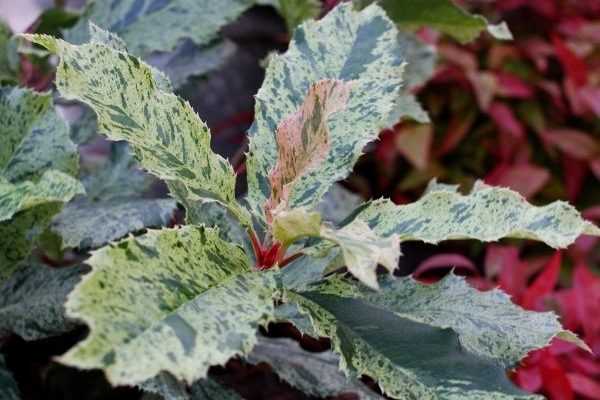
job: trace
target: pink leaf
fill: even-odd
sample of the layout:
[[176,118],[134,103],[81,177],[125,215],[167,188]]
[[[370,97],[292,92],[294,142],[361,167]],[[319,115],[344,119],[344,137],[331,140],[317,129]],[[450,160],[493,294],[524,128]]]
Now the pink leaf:
[[412,164],[418,169],[423,169],[427,167],[430,157],[430,151],[433,138],[433,129],[431,124],[406,124],[400,126],[396,131],[395,144],[398,151]]
[[489,106],[488,113],[502,133],[511,135],[516,138],[521,139],[525,135],[525,130],[521,122],[515,116],[511,108],[504,103],[496,101]]
[[444,274],[453,269],[462,275],[478,275],[478,271],[472,261],[462,255],[453,253],[442,253],[430,257],[421,263],[414,272],[414,278],[419,279],[436,272],[441,272]]
[[574,129],[568,129],[548,129],[542,133],[542,137],[549,143],[553,145],[566,154],[573,158],[580,160],[590,160],[599,154],[600,147],[591,135]]
[[600,117],[600,88],[588,86],[585,86],[579,90],[579,96],[581,101],[586,104],[591,111],[598,117]]
[[[519,253],[519,248],[512,246],[506,246],[494,244],[489,244],[486,249],[486,254],[484,264],[485,275],[489,279],[495,279],[507,265],[512,265],[514,266],[520,264]],[[514,269],[514,267],[509,267],[507,268]]]
[[515,380],[518,386],[527,391],[533,393],[538,392],[542,387],[542,378],[540,368],[537,366],[533,366],[531,367],[522,367],[518,369],[515,376]]
[[286,207],[293,185],[297,179],[323,161],[327,156],[329,149],[329,130],[327,124],[327,120],[330,115],[341,110],[346,106],[350,93],[351,83],[338,80],[322,80],[312,85],[302,105],[299,110],[285,118],[279,125],[276,134],[276,138],[278,149],[278,160],[269,176],[272,193],[265,207],[269,219],[275,209],[279,207]]
[[496,79],[498,83],[498,92],[501,96],[522,99],[531,99],[534,95],[534,91],[532,86],[525,82],[520,78],[513,74],[505,72],[498,72],[496,75]]
[[546,351],[543,360],[540,364],[540,368],[543,382],[544,391],[551,399],[570,400],[574,400],[575,396],[573,390],[565,372],[556,358],[552,356]]
[[583,161],[577,160],[566,155],[564,155],[562,161],[567,192],[567,196],[570,202],[574,203],[581,192],[586,175],[588,171],[587,164]]
[[505,165],[499,166],[495,169],[485,178],[485,182],[491,185],[498,186],[507,187],[520,193],[526,198],[530,198],[540,191],[550,178],[550,174],[547,169],[531,164],[520,164],[515,166]]
[[499,84],[495,74],[491,72],[467,71],[465,75],[472,86],[480,109],[484,111],[488,110],[491,103],[498,90]]

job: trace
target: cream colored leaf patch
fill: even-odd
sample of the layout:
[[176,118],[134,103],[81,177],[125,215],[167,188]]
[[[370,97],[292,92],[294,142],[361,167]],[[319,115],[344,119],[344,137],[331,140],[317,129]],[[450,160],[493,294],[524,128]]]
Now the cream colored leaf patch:
[[538,240],[544,242],[554,248],[565,248],[582,234],[600,235],[600,230],[592,224],[582,219],[578,211],[567,203],[559,201],[540,207],[531,205],[520,194],[505,188],[493,187],[478,183],[469,195],[447,190],[431,190],[415,203],[404,205],[395,205],[390,200],[384,199],[375,201],[358,215],[377,233],[384,236],[399,235],[401,241],[420,240],[429,243],[437,243],[444,240],[459,239],[475,239],[487,242],[507,237]]
[[333,229],[325,226],[321,229],[321,237],[331,240],[341,248],[345,264],[349,272],[363,283],[371,288],[376,289],[379,287],[377,280],[377,266],[380,264],[384,267],[391,273],[397,268],[399,258],[401,253],[399,240],[396,234],[386,238],[381,237],[371,230],[366,223],[359,219],[355,219],[354,221],[338,230]]
[[224,364],[230,357],[249,352],[256,341],[256,329],[272,318],[275,280],[271,272],[259,273],[251,271],[248,259],[240,247],[221,240],[217,230],[201,227],[186,227],[179,229],[151,231],[137,238],[131,238],[94,252],[88,262],[93,269],[70,295],[66,305],[68,316],[85,322],[90,328],[89,336],[60,358],[63,363],[84,369],[103,368],[112,384],[137,384],[155,376],[161,371],[167,371],[178,379],[191,383],[197,379],[205,377],[209,366]]
[[285,246],[289,245],[300,238],[305,237],[319,237],[321,230],[321,217],[319,213],[315,212],[311,212],[304,209],[295,209],[291,210],[287,210],[277,213],[272,223],[273,237]]

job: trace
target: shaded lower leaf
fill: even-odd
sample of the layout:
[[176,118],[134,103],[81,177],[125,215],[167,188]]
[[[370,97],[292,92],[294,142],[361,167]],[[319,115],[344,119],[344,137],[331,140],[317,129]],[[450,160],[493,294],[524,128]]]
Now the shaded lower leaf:
[[470,352],[461,346],[458,335],[449,329],[442,329],[397,316],[393,313],[367,304],[363,301],[314,292],[293,294],[289,297],[299,304],[303,312],[309,315],[317,332],[322,336],[331,337],[333,349],[342,356],[341,367],[353,377],[366,375],[375,379],[384,393],[394,398],[405,399],[522,399],[536,398],[519,391],[507,378],[504,368],[488,359]]
[[461,277],[451,274],[438,282],[427,285],[418,282],[410,277],[384,279],[381,284],[381,290],[376,292],[361,287],[350,281],[339,278],[331,279],[319,287],[319,292],[360,299],[366,303],[379,309],[394,313],[400,317],[441,328],[451,328],[457,333],[462,346],[470,352],[495,360],[504,367],[513,367],[531,351],[548,345],[553,338],[558,336],[586,347],[574,334],[563,329],[556,315],[552,312],[542,313],[527,311],[514,304],[506,293],[498,289],[482,292],[473,288]]
[[169,372],[175,377],[190,383],[205,376],[209,366],[225,363],[230,357],[250,351],[256,340],[257,327],[273,317],[273,297],[276,284],[272,273],[258,273],[251,271],[248,259],[241,249],[220,239],[217,229],[189,226],[183,228],[151,231],[142,236],[125,240],[94,252],[88,262],[93,269],[75,289],[69,297],[66,307],[70,317],[82,320],[90,326],[91,332],[87,338],[61,357],[60,362],[81,368],[102,368],[112,384],[137,384],[157,375],[161,371]]
[[235,392],[223,386],[212,378],[208,377],[197,381],[188,388],[185,384],[177,380],[170,374],[164,372],[138,386],[144,390],[159,395],[165,400],[241,400],[242,398]]
[[170,199],[125,199],[118,201],[112,201],[101,203],[70,203],[53,219],[50,229],[62,238],[62,249],[71,248],[84,249],[97,248],[125,236],[130,233],[138,232],[147,228],[155,228],[168,225],[173,219],[177,206],[175,201]]
[[4,358],[0,353],[0,398],[3,400],[19,400],[20,398],[19,390],[17,385],[9,370],[7,369],[5,363]]
[[285,338],[273,338],[261,337],[251,353],[245,359],[254,365],[263,362],[269,364],[279,377],[308,395],[322,397],[336,396],[345,393],[354,393],[360,400],[377,399],[383,399],[383,397],[367,388],[360,380],[353,378],[347,378],[339,369],[339,356],[331,351],[316,353],[303,350],[296,341]]
[[508,189],[477,183],[470,195],[464,195],[452,190],[429,190],[419,201],[405,205],[397,205],[386,199],[377,200],[359,213],[359,218],[364,219],[376,233],[386,236],[394,234],[399,235],[401,241],[412,240],[419,240],[429,243],[437,243],[444,240],[459,239],[477,239],[483,241],[494,241],[507,237],[538,240],[556,248],[566,247],[582,234],[600,235],[600,231],[596,226],[582,219],[578,211],[567,203],[559,201],[540,207],[533,206],[519,194]]
[[77,325],[67,319],[64,310],[64,304],[68,295],[76,284],[80,281],[82,275],[88,268],[80,266],[57,268],[52,268],[34,261],[26,261],[13,276],[0,286],[0,337],[13,333],[27,340],[36,340],[65,333]]

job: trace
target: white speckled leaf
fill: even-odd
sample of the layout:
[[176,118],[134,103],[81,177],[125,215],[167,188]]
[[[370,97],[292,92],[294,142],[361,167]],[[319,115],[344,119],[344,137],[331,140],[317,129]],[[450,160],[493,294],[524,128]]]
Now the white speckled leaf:
[[384,309],[375,307],[357,299],[346,298],[314,291],[302,293],[288,293],[288,298],[299,305],[302,312],[308,314],[318,335],[331,338],[333,350],[341,355],[340,367],[351,377],[369,376],[376,380],[379,386],[386,395],[396,399],[470,399],[482,400],[497,399],[537,399],[518,390],[507,377],[503,367],[462,347],[456,334],[451,329],[442,329],[400,317]]
[[352,394],[360,400],[368,400],[383,399],[383,397],[366,387],[359,379],[346,377],[339,369],[339,356],[331,351],[316,353],[307,351],[301,348],[299,344],[293,340],[285,338],[269,338],[261,336],[253,351],[245,358],[254,365],[263,362],[269,364],[279,377],[306,394],[322,398],[344,394]]
[[45,171],[56,170],[73,175],[77,173],[78,167],[78,156],[76,147],[70,140],[67,125],[57,114],[53,105],[51,93],[37,93],[27,89],[8,87],[0,87],[0,119],[2,123],[0,127],[0,176],[14,183],[29,179],[39,178]]
[[68,294],[79,281],[87,268],[80,266],[57,268],[52,268],[34,261],[24,261],[24,265],[0,287],[0,338],[12,333],[14,333],[26,340],[37,340],[65,333],[76,326],[75,322],[67,320],[64,309],[64,304]]
[[68,316],[84,321],[91,329],[89,336],[60,358],[61,362],[84,369],[97,368],[103,369],[112,384],[137,384],[155,376],[161,371],[169,372],[176,378],[190,383],[205,376],[209,366],[224,364],[230,357],[249,352],[256,341],[257,327],[272,318],[275,280],[271,273],[258,273],[251,270],[246,256],[238,246],[227,243],[220,239],[216,228],[190,227],[152,231],[137,238],[130,238],[92,253],[88,262],[93,269],[69,296],[66,306]]
[[211,151],[209,129],[200,119],[187,102],[171,93],[163,92],[154,77],[151,68],[137,58],[98,43],[93,43],[76,46],[45,35],[27,35],[28,39],[43,46],[60,57],[61,61],[57,70],[56,86],[65,98],[80,100],[92,107],[98,116],[99,131],[113,140],[125,140],[129,142],[142,166],[167,182],[172,194],[184,205],[203,198],[210,198],[223,203],[237,216],[249,225],[248,217],[235,200],[235,175],[230,164],[220,156]]
[[17,79],[17,74],[12,68],[9,55],[11,43],[11,38],[12,34],[10,29],[8,25],[0,18],[0,84],[12,84],[16,83]]
[[206,45],[216,38],[221,27],[234,20],[247,9],[254,4],[254,0],[100,0],[91,2],[77,24],[65,33],[66,40],[80,44],[88,41],[88,23],[92,22],[101,27],[120,36],[127,44],[128,49],[134,54],[140,56],[145,56],[155,51],[172,51],[183,39],[190,39],[197,44]]
[[350,215],[352,211],[353,211],[363,203],[363,199],[357,194],[346,189],[340,184],[334,184],[326,193],[316,209],[321,215],[323,220],[330,222],[337,225]]
[[138,232],[147,228],[156,228],[168,225],[173,219],[177,206],[175,201],[170,199],[126,199],[119,201],[112,201],[101,203],[83,203],[79,202],[69,204],[53,219],[50,229],[62,238],[62,249],[68,248],[87,249],[100,247],[112,241],[122,238],[128,234]]
[[280,122],[300,108],[311,85],[322,79],[339,79],[347,82],[354,81],[346,107],[329,118],[327,125],[330,134],[328,155],[320,167],[303,176],[290,195],[290,207],[315,206],[330,186],[347,175],[360,155],[365,144],[376,138],[380,130],[387,125],[389,116],[400,91],[404,59],[397,41],[397,31],[382,9],[374,5],[360,12],[354,10],[352,4],[341,4],[320,21],[307,21],[296,30],[288,50],[284,55],[271,57],[264,82],[256,97],[255,122],[250,131],[250,149],[247,161],[249,191],[247,200],[257,216],[261,214],[263,205],[272,192],[267,176],[277,161],[277,147],[274,134]]
[[478,183],[469,195],[463,195],[449,190],[431,190],[415,203],[397,206],[387,199],[376,200],[358,215],[377,233],[384,236],[399,235],[401,241],[412,240],[419,240],[429,243],[437,243],[444,240],[457,239],[476,239],[482,241],[494,241],[507,237],[540,240],[555,248],[565,248],[582,234],[600,235],[600,230],[592,224],[582,219],[578,211],[567,203],[558,201],[541,207],[532,206],[519,194],[505,188],[493,187]]
[[498,289],[482,292],[473,288],[461,277],[451,274],[435,284],[422,284],[409,277],[384,279],[381,283],[381,290],[377,292],[369,291],[347,280],[337,277],[325,282],[317,288],[319,292],[360,299],[369,305],[394,313],[400,317],[441,328],[450,328],[457,333],[462,346],[471,352],[494,360],[506,368],[513,367],[532,350],[544,347],[556,336],[569,340],[585,348],[585,344],[572,333],[564,330],[553,312],[535,312],[527,311],[514,304],[506,293]]
[[298,185],[301,178],[312,170],[318,169],[327,156],[330,148],[329,139],[330,133],[327,125],[329,117],[335,113],[342,111],[346,107],[352,86],[351,82],[346,82],[339,80],[321,80],[310,86],[304,101],[298,110],[283,119],[278,126],[276,133],[276,138],[278,154],[277,162],[269,174],[269,180],[271,188],[271,195],[265,206],[268,222],[276,214],[287,209],[292,191],[303,197],[304,186]]
[[0,398],[3,400],[19,400],[20,396],[18,387],[10,371],[6,367],[4,356],[0,354]]
[[371,288],[376,289],[378,288],[377,276],[376,271],[379,263],[391,273],[396,269],[400,255],[400,243],[397,235],[392,235],[386,238],[381,237],[368,226],[365,222],[360,219],[356,219],[338,230],[325,226],[321,229],[321,237],[331,240],[340,247],[346,267],[351,274],[363,283]]
[[[451,36],[462,43],[466,43],[474,40],[485,30],[499,39],[512,39],[511,35],[504,30],[498,31],[493,24],[491,30],[485,18],[479,15],[471,14],[454,4],[453,0],[380,0],[380,4],[386,11],[391,19],[405,29],[415,30],[421,27],[429,27]],[[355,0],[359,4],[371,3],[373,0]]]

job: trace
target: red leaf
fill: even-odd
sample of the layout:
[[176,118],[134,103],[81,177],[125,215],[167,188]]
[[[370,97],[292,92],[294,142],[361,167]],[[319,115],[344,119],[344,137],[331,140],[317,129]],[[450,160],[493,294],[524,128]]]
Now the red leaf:
[[416,279],[430,281],[430,275],[439,276],[440,271],[443,275],[453,268],[459,275],[477,275],[479,274],[477,269],[471,260],[460,254],[448,253],[442,253],[430,257],[424,261],[418,266],[413,275]]
[[546,351],[544,351],[544,355],[540,364],[540,368],[541,372],[544,391],[550,399],[563,400],[574,400],[575,396],[573,390],[565,372],[556,358],[552,356]]
[[600,308],[600,279],[590,272],[586,266],[582,264],[575,268],[573,280],[573,291],[575,311],[578,319],[582,326],[586,341],[595,352],[600,351],[600,318],[598,318],[597,313]]
[[532,393],[538,392],[542,387],[542,378],[540,368],[537,366],[533,366],[529,367],[522,367],[517,370],[514,378],[516,384],[525,390]]
[[600,360],[594,360],[588,355],[575,354],[570,357],[570,361],[574,369],[579,372],[587,375],[591,375],[600,376]]
[[523,139],[525,132],[525,130],[522,124],[516,117],[511,108],[504,103],[496,101],[489,106],[488,113],[503,134],[508,134],[518,139]]
[[600,117],[600,88],[587,86],[580,89],[578,93],[579,93],[579,97],[582,102],[586,104],[591,111],[598,117]]
[[581,87],[587,83],[588,75],[587,67],[584,61],[580,58],[570,49],[567,46],[557,35],[552,35],[552,42],[555,49],[556,55],[562,65],[565,75],[569,77],[577,87]]
[[554,54],[554,50],[552,46],[547,42],[541,39],[537,38],[532,38],[524,41],[520,44],[520,48],[524,51],[525,55],[533,62],[538,70],[543,73],[547,71],[548,65],[548,58]]
[[597,382],[590,378],[578,373],[568,373],[567,378],[575,392],[580,395],[585,396],[590,399],[596,400],[600,400],[600,383]]
[[453,150],[463,138],[464,138],[471,128],[476,118],[476,112],[472,110],[461,115],[454,115],[451,120],[444,135],[443,140],[436,153],[438,157],[442,156]]
[[557,283],[559,275],[562,258],[560,251],[556,251],[545,267],[544,271],[537,277],[531,286],[527,288],[522,297],[520,303],[523,308],[531,310],[541,310],[544,308],[541,302],[546,296],[550,294]]
[[581,192],[585,178],[587,174],[588,170],[587,164],[585,162],[571,158],[565,155],[562,160],[566,187],[567,192],[567,196],[570,202],[574,203]]

